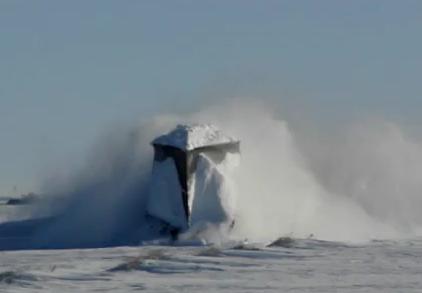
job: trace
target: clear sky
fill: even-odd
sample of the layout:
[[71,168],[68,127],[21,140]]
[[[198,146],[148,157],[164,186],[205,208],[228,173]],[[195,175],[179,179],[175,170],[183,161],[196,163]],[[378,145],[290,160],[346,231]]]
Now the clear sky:
[[235,96],[269,97],[289,105],[306,108],[317,117],[340,117],[351,113],[374,112],[396,119],[410,120],[419,124],[422,104],[422,1],[416,0],[292,1],[253,0],[193,0],[189,1],[167,0],[94,0],[50,1],[0,0],[0,195],[13,193],[13,186],[17,186],[18,192],[35,191],[46,169],[66,158],[81,158],[103,129],[116,122],[150,117],[159,112],[189,110],[219,98]]

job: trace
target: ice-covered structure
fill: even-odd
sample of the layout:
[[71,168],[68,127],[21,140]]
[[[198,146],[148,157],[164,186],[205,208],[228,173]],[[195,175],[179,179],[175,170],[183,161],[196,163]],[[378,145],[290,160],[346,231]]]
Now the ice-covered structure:
[[147,216],[159,220],[162,227],[174,237],[192,226],[202,223],[226,223],[233,226],[235,218],[235,198],[232,184],[230,180],[230,173],[237,164],[239,156],[239,140],[233,138],[223,134],[218,128],[212,125],[179,125],[172,131],[165,135],[157,137],[152,143],[155,152],[147,205]]

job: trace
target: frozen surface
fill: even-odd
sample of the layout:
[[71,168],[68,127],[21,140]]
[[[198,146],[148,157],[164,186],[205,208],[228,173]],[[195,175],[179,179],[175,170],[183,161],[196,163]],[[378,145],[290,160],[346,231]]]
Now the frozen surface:
[[154,144],[166,145],[176,147],[183,150],[191,150],[205,146],[216,145],[231,143],[237,142],[237,140],[222,133],[218,128],[213,125],[209,124],[197,124],[195,125],[178,125],[174,130],[167,134],[159,137],[154,140],[153,143]]
[[341,243],[312,240],[295,240],[286,247],[263,248],[263,245],[247,245],[229,248],[201,247],[178,247],[162,246],[126,247],[80,250],[58,250],[1,252],[0,257],[0,292],[135,292],[139,291],[154,292],[335,292],[421,292],[422,284],[422,240],[416,240],[395,242],[379,241],[363,245],[349,245]]

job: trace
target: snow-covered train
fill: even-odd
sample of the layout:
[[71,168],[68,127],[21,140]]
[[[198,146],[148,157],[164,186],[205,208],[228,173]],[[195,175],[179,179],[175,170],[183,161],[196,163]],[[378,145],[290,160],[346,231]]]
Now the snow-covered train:
[[235,139],[224,134],[214,126],[206,124],[204,125],[179,125],[172,131],[155,139],[152,143],[155,153],[152,173],[147,204],[147,216],[160,220],[163,233],[169,233],[175,239],[179,233],[193,226],[205,223],[222,224],[233,226],[235,222],[235,196],[234,187],[230,179],[230,174],[237,165],[239,157],[239,140]]
[[[168,133],[153,140],[154,156],[151,173],[146,189],[129,187],[130,193],[128,197],[111,191],[114,203],[112,208],[103,196],[104,187],[92,190],[90,185],[87,191],[79,194],[69,194],[59,210],[52,210],[50,214],[18,221],[0,222],[0,249],[66,248],[95,247],[122,245],[135,245],[144,240],[149,240],[166,238],[172,240],[178,239],[181,233],[189,231],[200,231],[202,227],[211,225],[231,229],[235,223],[236,213],[235,187],[232,181],[232,173],[237,165],[240,157],[240,141],[222,133],[217,127],[207,124],[180,125]],[[42,205],[42,198],[35,203]]]

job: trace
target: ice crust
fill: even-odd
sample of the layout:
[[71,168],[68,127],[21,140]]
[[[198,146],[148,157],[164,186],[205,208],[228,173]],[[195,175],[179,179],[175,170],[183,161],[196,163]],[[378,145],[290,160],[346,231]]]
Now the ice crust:
[[172,146],[180,149],[188,151],[206,146],[215,145],[234,143],[238,142],[238,140],[232,137],[226,135],[221,132],[216,126],[209,124],[196,124],[194,125],[179,125],[173,130],[167,134],[159,137],[155,139],[152,143],[160,145]]

